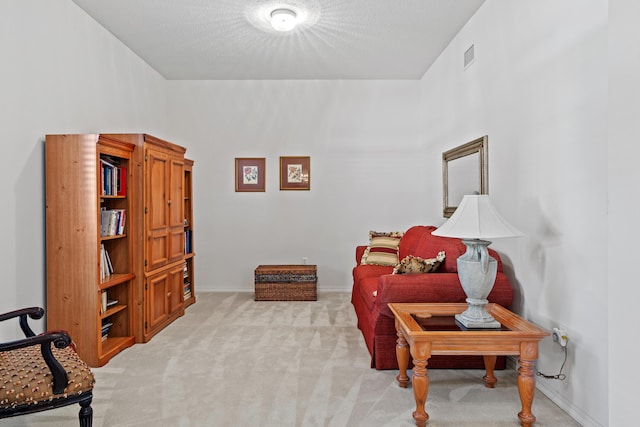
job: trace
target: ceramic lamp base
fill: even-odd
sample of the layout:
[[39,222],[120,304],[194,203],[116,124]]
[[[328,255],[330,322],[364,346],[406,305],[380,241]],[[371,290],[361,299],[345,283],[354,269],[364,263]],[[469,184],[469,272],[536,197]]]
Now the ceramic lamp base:
[[471,310],[472,306],[470,305],[468,310],[462,313],[455,315],[455,319],[467,329],[497,329],[501,328],[501,324],[496,320],[487,312],[485,307],[481,308],[477,306],[473,308],[477,308],[480,312],[479,315],[474,314],[470,315],[467,312]]
[[488,254],[487,246],[492,242],[476,239],[462,239],[467,248],[466,253],[459,257],[457,261],[459,279],[467,297],[468,306],[467,310],[455,316],[460,323],[467,328],[480,329],[493,329],[501,327],[500,323],[493,318],[485,309],[488,302],[487,297],[492,289],[494,284],[497,272],[497,261]]

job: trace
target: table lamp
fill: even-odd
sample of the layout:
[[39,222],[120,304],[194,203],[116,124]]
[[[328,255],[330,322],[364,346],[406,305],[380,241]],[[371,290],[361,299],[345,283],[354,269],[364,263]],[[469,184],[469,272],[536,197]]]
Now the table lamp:
[[524,235],[504,219],[497,211],[487,195],[465,195],[456,210],[446,223],[431,233],[436,236],[461,238],[466,247],[466,252],[457,259],[458,276],[467,298],[468,307],[466,311],[455,316],[457,321],[467,328],[479,328],[483,329],[500,328],[500,323],[493,318],[486,310],[487,298],[494,285],[497,272],[497,261],[489,255],[487,247],[492,243],[488,239],[515,237]]

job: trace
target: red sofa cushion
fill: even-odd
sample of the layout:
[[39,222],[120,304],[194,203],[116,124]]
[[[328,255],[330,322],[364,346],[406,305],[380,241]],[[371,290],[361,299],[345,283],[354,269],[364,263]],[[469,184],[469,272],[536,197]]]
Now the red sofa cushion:
[[[446,256],[438,271],[444,273],[457,273],[457,259],[466,252],[466,247],[463,242],[459,239],[436,236],[433,236],[430,231],[428,235],[423,233],[412,254],[424,258],[435,258],[440,251],[444,251]],[[489,254],[498,261],[498,271],[503,271],[502,261],[496,252],[489,248]]]
[[[409,255],[414,255],[421,256],[416,253],[416,249],[425,234],[430,235],[432,231],[436,230],[436,227],[430,226],[413,226],[405,232],[400,242],[398,254],[400,260]],[[433,258],[437,255],[437,251],[433,256],[426,256],[421,258]]]
[[446,256],[445,259],[440,266],[439,272],[444,273],[457,273],[457,258],[466,252],[466,247],[460,240],[435,236],[431,235],[431,231],[429,234],[423,234],[415,249],[414,255],[424,258],[434,258],[440,251],[444,251]]

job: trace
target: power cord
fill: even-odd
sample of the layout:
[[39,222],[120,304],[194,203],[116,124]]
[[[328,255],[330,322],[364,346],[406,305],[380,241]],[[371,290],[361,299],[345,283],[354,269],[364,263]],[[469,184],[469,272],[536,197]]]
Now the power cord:
[[563,345],[564,355],[564,359],[560,369],[559,373],[555,375],[550,375],[544,374],[536,370],[536,375],[542,377],[546,379],[551,379],[564,380],[566,379],[566,375],[562,373],[562,371],[565,365],[567,358],[567,347]]

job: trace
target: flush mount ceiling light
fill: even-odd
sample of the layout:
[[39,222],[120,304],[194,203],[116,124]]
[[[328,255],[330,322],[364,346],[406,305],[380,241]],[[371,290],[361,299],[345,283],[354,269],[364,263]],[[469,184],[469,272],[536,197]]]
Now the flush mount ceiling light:
[[[293,32],[297,33],[306,31],[316,24],[321,14],[320,0],[245,0],[240,3],[246,3],[244,7],[243,14],[247,21],[256,28],[272,36],[278,37],[278,33],[286,38]],[[291,20],[295,26],[291,28],[280,28],[280,23],[284,20]]]
[[290,31],[294,29],[297,23],[297,17],[296,13],[292,10],[284,8],[280,8],[272,11],[270,15],[271,19],[271,24],[274,29],[278,31]]

